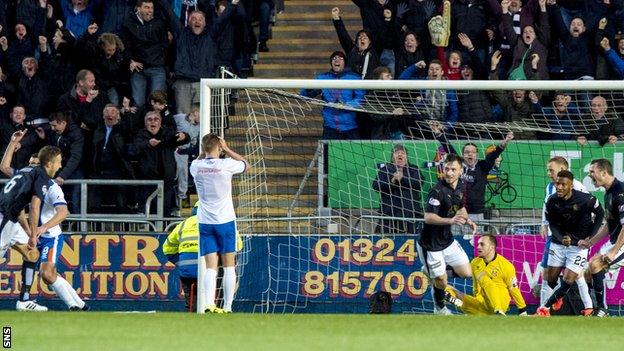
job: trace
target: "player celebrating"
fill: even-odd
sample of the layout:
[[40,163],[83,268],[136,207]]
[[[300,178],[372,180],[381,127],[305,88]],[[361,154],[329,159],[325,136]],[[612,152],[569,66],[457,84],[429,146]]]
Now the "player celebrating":
[[[52,178],[61,167],[61,151],[55,147],[47,146],[39,151],[39,161],[41,166],[30,168],[26,168],[22,171],[18,171],[6,184],[0,195],[0,252],[4,253],[11,246],[15,247],[25,258],[22,268],[22,287],[19,300],[15,307],[21,311],[47,311],[47,308],[29,300],[29,292],[33,281],[35,268],[39,253],[36,249],[36,242],[31,241],[37,226],[34,225],[39,217],[39,207],[31,209],[28,223],[24,210],[29,202],[38,200],[40,204],[44,197]],[[15,148],[15,142],[12,147]]]
[[463,171],[463,160],[459,155],[449,154],[444,164],[444,179],[440,180],[429,192],[424,217],[425,223],[417,245],[418,253],[425,272],[433,282],[434,314],[451,314],[450,310],[445,306],[445,290],[448,278],[445,266],[450,265],[457,276],[466,278],[471,276],[471,269],[467,255],[459,244],[453,237],[451,230],[452,225],[471,225],[474,233],[477,225],[468,218],[468,214],[464,206],[463,195],[463,186],[459,178]]
[[[205,312],[216,313],[231,312],[236,282],[235,264],[236,238],[235,214],[233,204],[231,179],[234,174],[245,172],[250,167],[244,158],[229,148],[224,139],[214,134],[207,134],[202,139],[202,152],[198,158],[191,163],[190,172],[194,178],[200,202],[198,214],[200,237],[200,255],[204,257],[207,268],[203,284],[207,295]],[[223,309],[217,308],[215,302],[218,260],[218,254],[221,258],[223,269],[223,284],[224,298]],[[218,158],[222,151],[229,157],[222,159]]]
[[[577,279],[585,279],[583,273],[587,265],[588,248],[579,247],[579,241],[587,238],[595,234],[601,226],[604,216],[604,212],[597,199],[592,195],[574,190],[573,185],[574,176],[570,171],[564,170],[558,173],[556,184],[556,195],[552,195],[548,200],[546,206],[546,215],[552,235],[548,258],[548,268],[544,276],[551,288],[555,288],[561,271],[565,267],[560,285],[543,305],[539,307],[536,314],[542,316],[550,316],[550,309],[559,310],[563,304],[563,298]],[[581,314],[587,316],[592,315],[593,309],[582,309]]]
[[[494,167],[497,159],[503,153],[507,146],[514,138],[513,132],[509,132],[501,142],[492,152],[486,154],[485,159],[479,161],[477,145],[473,143],[467,143],[462,147],[463,167],[463,173],[461,176],[462,183],[464,187],[465,196],[464,201],[466,209],[470,219],[478,222],[484,220],[485,204],[485,194],[488,174]],[[447,135],[444,131],[444,126],[438,122],[430,122],[429,126],[447,154],[455,154],[459,155],[448,139]]]
[[446,300],[454,304],[467,314],[478,315],[506,314],[512,297],[517,307],[520,315],[527,316],[526,304],[518,287],[515,268],[506,258],[496,252],[497,242],[495,237],[488,234],[480,237],[477,244],[478,257],[474,258],[471,263],[473,278],[473,296],[465,294],[449,286],[451,292],[446,291]]
[[[557,275],[560,270],[548,271],[548,255],[550,247],[551,237],[551,233],[546,216],[546,204],[548,200],[556,191],[557,174],[561,171],[570,169],[568,162],[563,156],[555,156],[547,161],[547,174],[551,181],[546,187],[545,196],[542,214],[542,224],[540,234],[546,240],[541,264],[542,268],[542,283],[540,289],[540,306],[543,306],[552,294],[554,289],[546,282],[558,278],[551,275]],[[593,304],[586,281],[583,279],[578,279],[576,283],[578,287],[579,294],[586,310],[593,308]],[[574,190],[586,193],[588,192],[582,183],[575,178],[572,185]],[[552,276],[547,276],[549,274]]]
[[585,248],[589,248],[608,235],[610,240],[601,247],[599,253],[591,258],[589,265],[589,270],[598,308],[595,313],[596,316],[603,317],[608,315],[607,306],[605,300],[605,292],[604,281],[606,270],[616,270],[624,265],[624,232],[622,224],[624,223],[624,183],[614,177],[612,164],[607,159],[596,159],[591,162],[589,170],[589,176],[596,187],[604,187],[606,191],[605,198],[604,196],[606,224],[602,226],[598,232],[589,239],[579,241],[578,245]]

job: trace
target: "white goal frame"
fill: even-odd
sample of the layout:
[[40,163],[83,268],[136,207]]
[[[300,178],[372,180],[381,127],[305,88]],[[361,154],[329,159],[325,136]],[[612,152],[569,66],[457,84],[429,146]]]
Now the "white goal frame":
[[[284,90],[303,89],[351,89],[374,90],[455,90],[461,91],[482,90],[490,91],[499,90],[554,91],[560,90],[571,91],[624,91],[624,80],[549,80],[545,81],[531,80],[516,81],[504,80],[472,80],[468,81],[458,80],[327,80],[305,79],[203,79],[200,82],[200,136],[210,133],[211,129],[212,106],[211,102],[220,89],[280,89]],[[201,287],[205,270],[205,264],[198,252],[199,262],[198,266],[197,301],[197,313],[204,313],[205,303]],[[220,94],[221,104],[221,115],[225,115],[225,94],[222,90]],[[223,131],[220,132],[223,137]]]

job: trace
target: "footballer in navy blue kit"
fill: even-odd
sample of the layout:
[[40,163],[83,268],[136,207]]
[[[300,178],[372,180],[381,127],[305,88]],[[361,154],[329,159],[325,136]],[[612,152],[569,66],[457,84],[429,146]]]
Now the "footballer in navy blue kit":
[[470,225],[474,234],[477,225],[469,219],[468,214],[464,206],[463,189],[460,179],[463,169],[463,161],[461,157],[454,154],[448,154],[444,164],[444,179],[440,180],[429,192],[426,205],[424,217],[425,224],[417,244],[418,255],[423,265],[424,270],[432,282],[434,302],[434,314],[451,314],[450,310],[445,306],[445,292],[448,282],[446,267],[451,266],[455,274],[459,277],[467,278],[472,276],[470,263],[467,255],[460,245],[453,237],[451,230],[452,225]]
[[[15,247],[25,258],[22,269],[23,281],[19,299],[16,305],[17,310],[30,311],[47,311],[46,307],[42,306],[31,300],[29,293],[34,277],[34,272],[39,254],[36,248],[37,242],[38,224],[40,205],[44,199],[50,185],[51,179],[61,166],[61,154],[59,149],[54,147],[43,147],[38,154],[40,166],[28,167],[14,173],[12,177],[5,185],[0,193],[0,251],[2,255],[11,247]],[[25,132],[16,132],[12,137],[10,144],[6,151],[12,155],[16,145]],[[24,209],[31,203],[29,218],[27,221]]]
[[606,191],[604,199],[606,222],[595,235],[588,239],[579,241],[579,246],[589,248],[608,235],[610,240],[601,247],[599,253],[590,258],[589,269],[592,279],[592,285],[596,298],[597,308],[594,315],[601,317],[608,315],[608,308],[606,301],[604,281],[606,271],[617,270],[624,265],[624,235],[623,231],[624,217],[624,183],[613,176],[613,167],[610,161],[605,159],[596,159],[591,162],[589,170],[589,176],[596,187],[604,187]]
[[[538,309],[536,314],[549,317],[551,309],[557,311],[563,306],[563,298],[577,281],[585,279],[584,272],[586,268],[589,250],[578,245],[579,241],[593,236],[601,226],[604,216],[604,212],[598,201],[593,195],[578,191],[573,188],[574,176],[569,170],[563,170],[557,173],[556,186],[556,193],[550,196],[546,204],[545,217],[549,224],[552,235],[547,264],[547,270],[544,274],[544,279],[554,291]],[[584,308],[580,313],[586,316],[593,315],[593,306],[590,298],[588,302],[583,300]],[[563,272],[563,277],[559,283],[559,276]]]

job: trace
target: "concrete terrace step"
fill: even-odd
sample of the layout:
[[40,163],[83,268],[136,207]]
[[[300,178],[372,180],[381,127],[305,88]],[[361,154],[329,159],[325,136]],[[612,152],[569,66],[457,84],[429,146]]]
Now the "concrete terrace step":
[[287,64],[281,63],[263,63],[261,62],[257,64],[254,67],[260,70],[274,70],[272,71],[279,70],[315,70],[320,71],[329,69],[329,63],[294,63],[296,64],[291,63]]
[[[273,207],[252,208],[244,207],[240,207],[236,209],[237,216],[241,217],[248,216],[253,216],[254,218],[265,217],[284,217],[288,215],[288,207],[279,208]],[[292,212],[294,216],[295,215],[304,216],[313,214],[316,210],[316,207],[295,207]]]
[[[314,20],[325,20],[330,21],[332,20],[331,13],[331,8],[334,6],[328,6],[326,11],[321,11],[315,7],[312,12],[291,12],[287,11],[277,16],[278,24],[282,21],[291,21]],[[341,18],[344,20],[361,20],[361,17],[359,11],[349,11],[345,8],[341,8],[342,13]]]
[[[263,63],[270,60],[283,59],[305,59],[324,60],[329,62],[329,57],[332,52],[328,51],[316,51],[312,52],[300,51],[272,51],[268,52],[263,52],[259,53],[259,62]],[[329,64],[326,66],[329,67]]]
[[[292,39],[299,38],[326,38],[333,39],[338,43],[338,37],[332,24],[330,21],[328,25],[308,24],[298,24],[283,26],[276,26],[273,30],[273,39],[279,39],[288,38]],[[347,28],[348,32],[354,36],[361,27],[358,25],[348,25]]]
[[269,42],[269,49],[273,51],[302,52],[315,52],[319,51],[326,52],[331,52],[342,49],[337,39],[331,38],[298,38],[294,39],[290,38],[277,38]]
[[339,7],[352,6],[356,8],[358,7],[352,3],[354,2],[347,0],[286,0],[285,3],[286,12],[293,12],[292,10],[294,6],[333,6],[331,7],[337,6]]

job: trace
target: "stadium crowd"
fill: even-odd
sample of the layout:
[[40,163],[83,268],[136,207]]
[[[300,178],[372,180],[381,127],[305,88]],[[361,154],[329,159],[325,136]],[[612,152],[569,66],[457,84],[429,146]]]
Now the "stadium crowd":
[[[357,79],[500,80],[537,80],[558,79],[567,80],[624,79],[624,14],[622,0],[453,0],[445,6],[441,0],[352,0],[360,9],[363,26],[354,37],[350,36],[341,17],[341,10],[335,6],[330,12],[343,51],[334,52],[330,58],[331,70],[316,77],[319,79]],[[554,129],[574,132],[580,135],[544,134],[530,134],[528,138],[548,139],[577,138],[580,143],[596,139],[602,144],[615,142],[624,131],[624,124],[618,115],[623,113],[620,93],[604,97],[566,91],[561,90],[552,94],[519,90],[511,92],[491,92],[477,91],[463,92],[430,90],[420,92],[416,110],[394,109],[394,115],[362,115],[328,107],[324,109],[324,137],[346,139],[358,138],[397,139],[410,134],[415,120],[432,119],[453,123],[539,121]],[[357,90],[338,94],[323,90],[323,100],[356,106],[366,99],[365,92]],[[304,90],[303,95],[317,96],[320,92]],[[604,118],[607,111],[611,118]]]
[[[59,146],[63,151],[63,167],[55,178],[60,185],[69,179],[144,179],[165,181],[165,216],[171,215],[178,204],[187,203],[188,164],[198,152],[198,124],[199,78],[214,76],[222,65],[243,78],[252,72],[254,52],[268,51],[269,29],[272,13],[283,10],[283,1],[265,0],[5,0],[0,7],[0,148],[5,149],[14,130],[28,129],[13,160],[13,168],[25,167],[31,154],[44,145]],[[621,0],[529,0],[526,4],[519,0],[456,0],[446,5],[440,0],[352,0],[360,9],[363,28],[352,38],[342,20],[339,7],[330,12],[342,50],[331,54],[331,71],[318,75],[319,79],[608,79],[624,77],[624,12]],[[563,91],[551,95],[538,92],[461,92],[432,90],[419,92],[416,109],[421,117],[399,107],[393,115],[361,114],[325,106],[323,139],[346,138],[400,139],[411,133],[414,122],[422,118],[451,122],[492,122],[544,118],[553,128],[578,131],[577,126],[591,120],[600,127],[574,137],[581,143],[598,139],[601,144],[616,142],[624,130],[624,122],[611,116],[622,106],[613,106],[614,96],[573,96]],[[91,189],[89,203],[93,211],[108,203],[116,212],[146,211],[135,205],[144,203],[150,189],[135,194],[120,185],[115,192],[104,186]],[[303,91],[311,97],[321,93],[325,101],[358,105],[371,93],[357,90],[330,91]],[[67,189],[71,212],[79,212],[79,188]],[[562,134],[532,135],[544,139],[561,138]],[[257,39],[251,24],[256,20],[259,26]]]
[[[263,0],[11,0],[0,2],[0,149],[5,150],[14,131],[27,129],[13,160],[12,168],[19,169],[26,166],[31,155],[45,145],[58,146],[63,152],[63,166],[54,179],[61,185],[68,179],[144,179],[163,180],[165,187],[165,216],[172,215],[177,205],[187,202],[188,164],[198,152],[199,120],[199,79],[218,75],[218,67],[225,67],[243,78],[252,72],[255,51],[268,51],[269,27],[273,12],[283,10],[283,1]],[[123,187],[100,186],[90,189],[90,212],[97,212],[102,204],[112,205],[105,210],[126,213],[146,210],[135,204],[144,204],[150,189],[135,193]],[[80,195],[78,185],[66,189],[72,213],[79,213]],[[257,39],[252,26],[255,20],[260,25]]]

